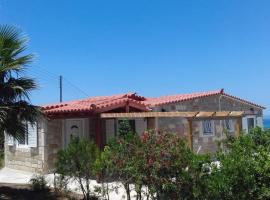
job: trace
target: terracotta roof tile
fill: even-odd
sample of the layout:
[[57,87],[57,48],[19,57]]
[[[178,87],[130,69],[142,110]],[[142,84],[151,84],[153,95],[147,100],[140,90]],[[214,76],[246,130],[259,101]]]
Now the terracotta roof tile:
[[127,94],[123,94],[108,96],[93,97],[80,100],[67,102],[63,103],[54,104],[46,105],[42,106],[43,111],[48,114],[66,112],[82,112],[99,111],[97,110],[117,105],[123,103],[127,102],[125,103],[131,102],[137,104],[142,107],[143,110],[149,110],[147,106],[143,103],[140,102],[146,98],[136,95],[136,93],[125,93]]
[[242,99],[225,93],[223,89],[219,90],[204,92],[195,93],[187,94],[174,95],[164,96],[153,98],[147,98],[139,96],[135,93],[128,93],[109,96],[104,96],[94,97],[73,101],[61,103],[46,105],[42,106],[44,112],[48,114],[58,113],[77,112],[90,112],[92,111],[97,112],[101,112],[107,109],[112,108],[118,105],[122,105],[126,103],[132,104],[134,106],[138,106],[140,109],[145,111],[150,109],[152,107],[158,106],[166,104],[176,103],[199,98],[221,94],[225,96],[229,97],[260,108],[264,109],[264,107]]
[[201,98],[214,95],[220,94],[224,91],[222,90],[217,90],[215,91],[203,92],[187,94],[174,95],[164,96],[153,98],[147,98],[145,102],[147,104],[153,107],[156,106],[167,104],[180,102],[188,100],[196,99],[197,98]]

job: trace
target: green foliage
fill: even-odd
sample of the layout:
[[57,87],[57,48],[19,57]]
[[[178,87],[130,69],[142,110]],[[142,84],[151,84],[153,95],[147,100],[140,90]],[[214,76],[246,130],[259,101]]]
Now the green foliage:
[[100,157],[100,153],[95,143],[84,138],[79,138],[77,137],[72,139],[70,143],[66,149],[59,151],[56,165],[57,173],[58,173],[70,179],[75,178],[79,183],[85,199],[89,200],[92,197],[90,196],[91,192],[89,186],[90,182],[90,178],[93,178],[96,174],[95,175],[97,161]]
[[[135,190],[137,193],[137,199],[142,199],[143,194],[149,196],[153,199],[182,199],[193,199],[200,195],[200,191],[204,191],[205,186],[201,184],[204,177],[209,175],[203,166],[205,163],[209,162],[209,157],[205,156],[195,155],[186,144],[184,139],[176,135],[169,133],[157,133],[153,131],[147,131],[140,137],[137,135],[129,134],[124,137],[120,137],[112,141],[109,146],[105,147],[102,157],[103,157],[104,167],[107,173],[112,174],[117,177],[126,189],[127,199],[130,199],[130,185],[135,185]],[[149,189],[146,191],[142,189],[146,187],[145,186]]]
[[82,179],[88,181],[92,175],[98,174],[102,181],[102,187],[98,188],[99,193],[109,199],[109,192],[113,189],[104,184],[104,180],[108,181],[111,177],[115,178],[122,183],[126,191],[127,200],[131,200],[131,190],[135,190],[137,200],[142,200],[144,195],[149,199],[157,200],[161,199],[176,200],[206,200],[211,199],[215,200],[222,199],[228,200],[249,199],[270,199],[270,156],[269,152],[270,144],[270,131],[257,128],[246,134],[241,134],[239,138],[229,137],[224,143],[226,151],[220,151],[210,157],[210,155],[197,155],[186,145],[186,140],[172,133],[151,131],[144,132],[141,136],[128,132],[113,139],[100,155],[94,144],[84,139],[74,139],[66,150],[60,152],[57,166],[58,172],[70,177],[77,177],[82,186]]
[[132,129],[128,120],[126,119],[119,121],[118,135],[121,136],[125,136],[130,134],[134,134],[133,130]]
[[216,200],[221,199],[270,199],[270,156],[269,152],[270,144],[270,130],[263,131],[261,128],[256,128],[248,134],[241,134],[240,138],[229,137],[224,143],[226,151],[221,151],[214,155],[198,155],[189,149],[184,139],[174,134],[163,132],[147,131],[140,136],[133,134],[128,134],[119,137],[111,141],[109,145],[105,147],[99,161],[99,166],[105,176],[114,176],[122,183],[126,190],[128,200],[130,197],[131,186],[135,186],[135,190],[137,194],[137,199],[142,199],[143,195],[151,199],[207,200],[210,199]]
[[35,191],[48,191],[49,189],[48,185],[47,187],[47,182],[44,176],[42,175],[35,175],[34,177],[30,179],[30,183],[32,187],[32,190]]
[[40,115],[40,111],[38,107],[31,105],[30,102],[29,95],[32,90],[36,89],[37,86],[34,79],[23,76],[26,68],[30,65],[33,59],[33,54],[24,54],[27,46],[27,38],[21,31],[16,28],[12,26],[4,25],[0,25],[0,92],[0,134],[6,133],[11,134],[16,138],[20,138],[25,132],[25,124],[22,122],[27,121],[33,124],[37,119],[38,115]]
[[232,139],[226,142],[228,150],[227,152],[219,152],[216,157],[220,164],[220,168],[216,168],[212,171],[211,178],[209,182],[210,187],[208,197],[212,199],[270,199],[270,156],[269,152],[270,144],[270,132],[261,130],[260,128],[256,128],[248,134],[243,134],[238,138]]

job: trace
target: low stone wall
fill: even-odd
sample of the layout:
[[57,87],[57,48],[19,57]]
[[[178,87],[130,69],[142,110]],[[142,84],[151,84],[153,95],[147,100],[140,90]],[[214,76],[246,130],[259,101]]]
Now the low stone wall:
[[35,173],[39,173],[43,172],[44,163],[43,160],[43,149],[38,147],[36,148],[17,148],[15,145],[11,146],[6,145],[5,148],[5,165],[6,167],[18,170],[29,171]]

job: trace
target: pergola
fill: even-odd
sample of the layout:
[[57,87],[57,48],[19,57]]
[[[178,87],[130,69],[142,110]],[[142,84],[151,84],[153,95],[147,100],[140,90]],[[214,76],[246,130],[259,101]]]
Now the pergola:
[[192,124],[194,120],[209,119],[213,119],[220,120],[229,118],[233,118],[237,119],[236,128],[236,136],[239,136],[241,131],[241,127],[242,117],[244,113],[243,111],[227,111],[205,112],[204,111],[198,112],[180,112],[176,111],[178,112],[138,112],[116,113],[103,113],[99,116],[104,119],[127,118],[125,119],[132,118],[147,118],[148,124],[147,122],[148,126],[147,128],[152,129],[156,127],[155,120],[155,118],[159,118],[160,117],[164,118],[169,117],[175,117],[186,118],[188,121],[189,126],[188,135],[188,142],[190,147],[192,148],[193,144],[193,135]]

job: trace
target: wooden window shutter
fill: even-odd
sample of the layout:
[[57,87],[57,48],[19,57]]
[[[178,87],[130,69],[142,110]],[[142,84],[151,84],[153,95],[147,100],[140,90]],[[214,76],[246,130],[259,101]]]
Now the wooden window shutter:
[[31,147],[37,147],[38,143],[37,145],[38,141],[37,141],[38,139],[38,127],[37,123],[32,124],[32,126],[29,122],[28,124],[28,146]]

